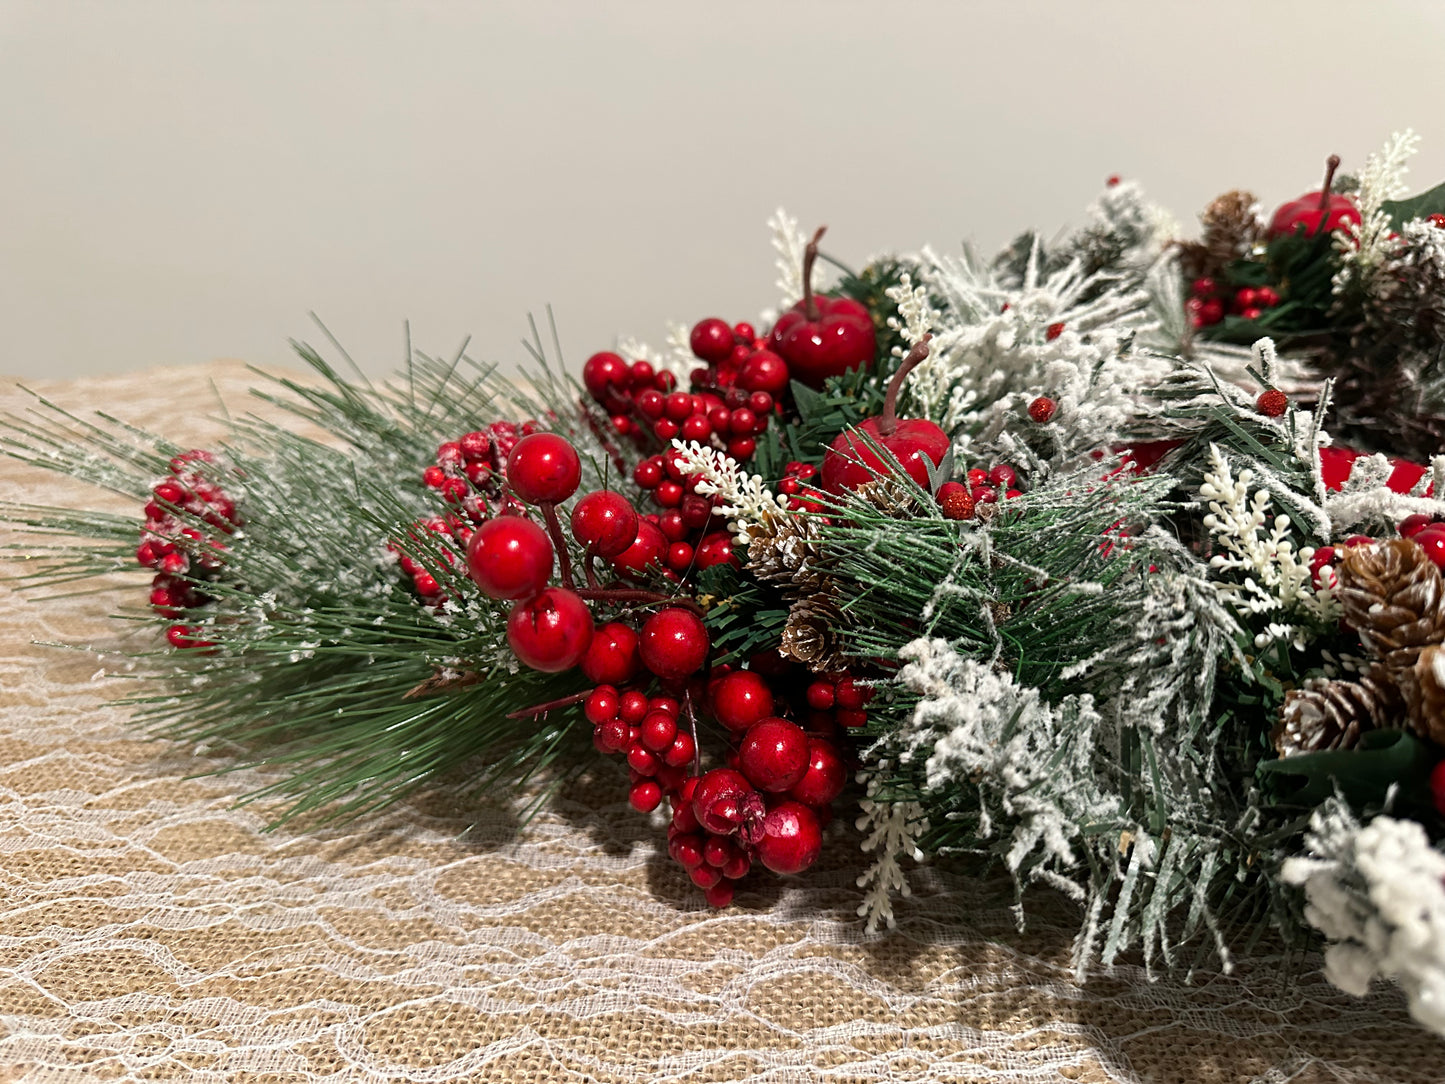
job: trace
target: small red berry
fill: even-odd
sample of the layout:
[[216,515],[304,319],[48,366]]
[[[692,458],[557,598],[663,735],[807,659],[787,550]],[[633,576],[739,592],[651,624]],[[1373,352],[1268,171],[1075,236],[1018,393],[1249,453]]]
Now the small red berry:
[[696,553],[696,564],[699,569],[705,569],[718,564],[730,564],[736,567],[741,567],[741,562],[733,551],[733,540],[731,535],[723,530],[706,534],[698,545]]
[[656,500],[661,507],[668,508],[674,508],[680,504],[684,491],[681,485],[673,481],[663,481],[656,487]]
[[697,672],[705,662],[710,644],[709,637],[701,619],[693,611],[677,607],[669,607],[654,614],[645,622],[641,630],[640,649],[643,664],[653,673],[665,680],[679,680]]
[[562,588],[552,587],[513,608],[507,622],[507,640],[513,652],[521,662],[533,669],[548,673],[564,671],[576,665],[585,654],[593,635],[593,619],[585,602],[573,592]]
[[1003,489],[1011,488],[1017,479],[1016,471],[1010,464],[997,464],[988,473],[988,480],[993,486]]
[[678,423],[668,418],[664,417],[653,423],[653,433],[660,440],[668,442],[677,437],[680,431]]
[[619,697],[617,689],[611,685],[602,684],[597,686],[584,702],[584,716],[595,726],[599,726],[617,718],[619,707]]
[[701,836],[690,831],[672,838],[669,844],[669,852],[671,857],[685,868],[691,869],[704,865],[703,848],[704,844]]
[[643,813],[649,813],[658,807],[662,798],[662,789],[654,780],[644,780],[633,785],[629,793],[629,802],[636,811]]
[[507,481],[520,499],[533,504],[554,503],[566,500],[575,492],[580,482],[580,460],[576,448],[564,438],[552,433],[539,432],[522,438],[513,448],[507,460]]
[[693,737],[686,731],[678,730],[675,735],[671,744],[662,753],[662,758],[667,767],[678,768],[685,767],[694,760],[696,753],[696,747]]
[[658,460],[649,458],[639,462],[633,471],[633,480],[639,487],[645,490],[655,489],[663,480],[663,469],[661,464]]
[[704,889],[705,893],[710,891],[719,886],[723,879],[721,871],[705,863],[689,870],[689,875],[695,884]]
[[[1441,760],[1431,771],[1429,783],[1434,806],[1441,815],[1445,817],[1445,760]],[[1445,222],[1437,223],[1440,228],[1445,228]],[[1436,215],[1431,218],[1445,218],[1445,216]]]
[[732,904],[735,890],[733,880],[727,878],[725,869],[723,879],[704,889],[704,897],[709,906],[718,909],[726,908]]
[[1190,291],[1195,297],[1202,298],[1206,297],[1215,293],[1217,286],[1216,282],[1213,278],[1207,277],[1195,278],[1191,284]]
[[1046,341],[1053,341],[1061,336],[1066,326],[1064,322],[1055,322],[1047,326],[1046,333]]
[[467,561],[471,576],[483,593],[497,600],[514,600],[532,597],[545,587],[553,568],[554,550],[546,532],[536,524],[517,516],[498,516],[480,525],[473,534],[467,548]]
[[967,488],[958,482],[949,481],[940,486],[936,498],[944,517],[951,520],[966,520],[974,515],[975,503]]
[[1045,424],[1052,420],[1057,410],[1057,405],[1054,400],[1046,396],[1039,396],[1032,401],[1028,408],[1028,413],[1032,420],[1040,424]]
[[786,791],[802,779],[808,768],[809,739],[801,727],[780,718],[770,717],[761,720],[748,729],[739,748],[740,769],[748,780],[761,791],[776,793]]
[[1106,181],[1106,187],[1115,187],[1121,183],[1121,176],[1117,174],[1111,174]]
[[434,465],[427,467],[423,473],[423,481],[429,488],[440,489],[446,480],[446,475],[444,471],[440,466]]
[[1256,288],[1255,295],[1255,304],[1261,308],[1269,308],[1277,306],[1280,302],[1280,296],[1274,289],[1268,286]]
[[1445,571],[1445,531],[1427,531],[1419,532],[1412,540],[1422,548],[1433,563],[1439,568]]
[[673,743],[678,732],[677,721],[673,716],[663,712],[653,712],[645,717],[641,725],[641,742],[646,748],[655,753],[665,753]]
[[628,690],[622,694],[619,703],[619,715],[622,720],[630,725],[638,725],[649,711],[649,700],[645,694],[637,690]]
[[1405,538],[1412,538],[1419,533],[1434,523],[1434,518],[1428,515],[1417,513],[1406,517],[1398,526],[1398,533]]
[[1275,418],[1282,416],[1288,408],[1288,398],[1284,392],[1273,388],[1263,391],[1256,400],[1257,411],[1268,417]]

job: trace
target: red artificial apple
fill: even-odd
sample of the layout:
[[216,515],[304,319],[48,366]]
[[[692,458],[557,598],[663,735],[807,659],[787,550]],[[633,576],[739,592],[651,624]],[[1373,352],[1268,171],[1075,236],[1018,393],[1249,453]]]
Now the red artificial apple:
[[1303,225],[1305,236],[1313,236],[1321,231],[1329,233],[1350,223],[1357,224],[1362,220],[1359,211],[1353,200],[1346,196],[1331,193],[1331,184],[1341,159],[1336,155],[1331,155],[1327,162],[1327,169],[1322,190],[1307,193],[1298,199],[1282,205],[1275,213],[1270,222],[1268,233],[1271,239],[1292,234]]
[[823,489],[834,494],[853,489],[879,475],[893,472],[896,464],[880,456],[873,445],[880,447],[891,455],[914,481],[925,489],[929,489],[929,465],[938,466],[951,448],[951,439],[939,426],[925,419],[897,419],[896,401],[904,379],[913,368],[928,356],[931,335],[925,335],[906,357],[889,383],[881,416],[864,420],[855,430],[843,432],[834,440],[823,460],[821,475]]
[[[813,294],[811,278],[820,240],[827,227],[819,227],[806,248],[803,269],[804,298],[778,319],[769,336],[770,348],[785,361],[791,377],[810,387],[821,387],[827,377],[840,375],[873,362],[876,350],[875,330],[871,316],[864,305],[850,299],[818,297]],[[778,390],[760,383],[759,387],[778,395]]]

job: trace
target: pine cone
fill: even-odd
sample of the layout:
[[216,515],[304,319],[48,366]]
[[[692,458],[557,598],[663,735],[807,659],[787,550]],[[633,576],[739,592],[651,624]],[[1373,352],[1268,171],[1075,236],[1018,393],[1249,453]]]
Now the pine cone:
[[1410,704],[1412,728],[1436,744],[1445,745],[1445,650],[1436,644],[1422,649],[1413,671],[1413,685],[1405,694]]
[[749,544],[746,567],[761,580],[787,584],[804,593],[817,593],[826,587],[827,577],[823,569],[823,551],[814,517],[803,515],[775,516],[766,534],[754,534]]
[[1338,594],[1347,621],[1357,630],[1365,646],[1384,664],[1396,682],[1413,669],[1423,647],[1445,641],[1445,613],[1441,606],[1445,585],[1440,572],[1420,546],[1407,539],[1395,539],[1374,545],[1347,548],[1338,568],[1340,587]]
[[1324,750],[1353,748],[1363,730],[1398,726],[1404,714],[1404,705],[1399,690],[1383,667],[1377,664],[1358,681],[1318,680],[1309,682],[1302,688],[1287,693],[1281,716],[1270,737],[1280,757]]
[[847,660],[842,652],[839,631],[845,620],[840,608],[825,594],[798,599],[791,607],[786,624],[781,636],[780,654],[805,665],[815,672],[835,671],[845,669]]
[[1260,237],[1260,223],[1255,195],[1246,191],[1236,190],[1221,195],[1209,204],[1201,215],[1203,229],[1200,242],[1215,263],[1221,267],[1247,254]]
[[883,514],[896,518],[915,519],[922,513],[915,500],[912,491],[891,477],[884,476],[856,486],[855,493]]

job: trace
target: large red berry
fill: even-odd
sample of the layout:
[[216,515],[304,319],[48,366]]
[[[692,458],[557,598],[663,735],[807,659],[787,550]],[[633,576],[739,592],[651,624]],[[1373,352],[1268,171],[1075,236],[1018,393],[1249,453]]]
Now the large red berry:
[[751,354],[744,363],[737,379],[738,386],[747,391],[755,393],[764,392],[775,398],[780,397],[789,385],[790,375],[788,364],[781,356],[770,350],[760,350]]
[[768,869],[780,874],[790,874],[800,872],[813,864],[822,849],[821,829],[814,811],[806,805],[790,800],[781,803],[769,811],[763,821],[761,837],[754,842],[757,856]]
[[759,721],[773,715],[774,699],[770,688],[761,676],[751,670],[738,670],[729,673],[716,682],[711,693],[711,706],[714,717],[731,731],[742,733]]
[[467,548],[468,567],[472,578],[486,595],[495,599],[515,600],[533,597],[543,589],[551,575],[554,553],[550,539],[541,527],[518,516],[503,515],[487,521],[475,529]]
[[787,791],[803,778],[808,768],[809,740],[803,729],[793,723],[774,717],[761,720],[748,729],[739,748],[739,768],[747,779],[760,790],[771,793]]
[[701,619],[693,611],[677,607],[669,607],[654,614],[645,622],[641,630],[640,651],[643,664],[653,673],[664,680],[677,680],[687,677],[701,669],[706,659],[709,646],[709,637]]
[[582,672],[593,682],[617,686],[630,682],[636,675],[641,665],[638,649],[638,636],[634,630],[621,622],[610,622],[596,629],[581,663]]
[[828,740],[811,736],[808,741],[807,767],[803,776],[789,791],[789,796],[809,806],[826,805],[840,794],[847,780],[847,769],[836,747]]
[[739,828],[748,812],[760,804],[760,800],[746,778],[738,771],[728,768],[717,768],[705,773],[698,781],[691,800],[693,813],[699,824],[708,831],[720,835],[728,835]]
[[571,525],[574,537],[590,551],[607,560],[616,558],[630,547],[637,538],[639,517],[629,499],[614,491],[600,490],[585,495],[575,505],[571,515]]
[[520,500],[535,504],[564,501],[575,492],[580,482],[580,459],[574,446],[564,438],[552,433],[535,433],[521,439],[513,448],[507,460],[507,481]]
[[611,352],[600,352],[591,356],[584,365],[582,372],[583,383],[594,399],[610,406],[625,401],[625,394],[631,379],[630,367],[620,356]]
[[733,540],[731,534],[725,531],[718,531],[707,534],[698,545],[696,553],[696,565],[701,570],[719,564],[730,564],[736,567],[741,567],[741,562],[733,551]]
[[661,566],[670,545],[663,533],[657,525],[645,519],[639,519],[636,538],[630,546],[613,560],[613,567],[620,573],[639,574],[650,567],[655,571]]
[[553,587],[514,607],[506,625],[508,643],[519,660],[533,669],[545,672],[559,672],[575,666],[585,654],[593,635],[593,619],[585,602],[574,591]]
[[690,347],[695,355],[705,361],[716,364],[731,355],[734,344],[734,331],[725,321],[718,318],[707,318],[698,322],[693,328],[690,334]]

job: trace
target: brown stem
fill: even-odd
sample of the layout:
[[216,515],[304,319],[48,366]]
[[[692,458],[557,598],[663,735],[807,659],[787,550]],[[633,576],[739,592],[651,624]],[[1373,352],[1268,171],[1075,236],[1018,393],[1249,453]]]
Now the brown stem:
[[700,757],[700,743],[698,737],[697,720],[692,701],[690,690],[685,690],[683,700],[683,706],[686,718],[690,726],[691,734],[694,745],[693,776],[701,776]]
[[1341,161],[1340,156],[1332,154],[1327,160],[1327,168],[1320,195],[1319,209],[1322,214],[1328,214],[1332,183],[1337,169]]
[[475,671],[467,671],[451,676],[443,676],[443,671],[439,671],[431,677],[421,682],[403,694],[402,699],[407,700],[419,698],[433,693],[451,691],[468,687],[480,683],[483,679],[483,675]]
[[896,402],[904,380],[916,366],[929,356],[929,344],[933,335],[927,333],[910,350],[891,379],[886,392],[883,411],[878,423],[878,431],[882,436],[891,436],[897,427]]
[[690,609],[700,615],[704,613],[702,607],[692,599],[680,596],[671,596],[648,590],[634,589],[601,588],[597,589],[579,589],[575,593],[585,601],[594,601],[624,603],[630,602],[642,604],[665,604]]
[[819,314],[812,290],[812,271],[818,255],[819,243],[827,228],[826,226],[820,226],[806,246],[802,269],[804,315],[809,320],[816,320]]
[[567,544],[554,503],[549,501],[540,503],[549,534],[556,550],[560,566],[560,574],[563,587],[569,590],[574,588],[569,550]]
[[589,689],[568,696],[516,711],[507,714],[506,719],[519,719],[544,715],[552,710],[570,706],[584,701],[593,691]]
[[591,550],[589,549],[584,559],[583,568],[588,588],[593,589],[598,589],[600,585],[595,572],[593,561],[594,556]]

